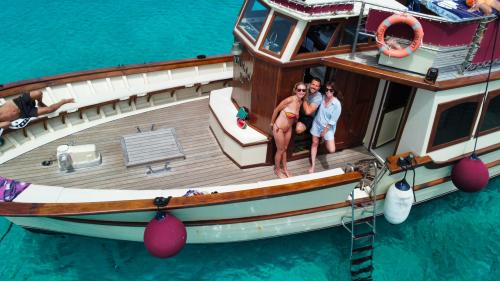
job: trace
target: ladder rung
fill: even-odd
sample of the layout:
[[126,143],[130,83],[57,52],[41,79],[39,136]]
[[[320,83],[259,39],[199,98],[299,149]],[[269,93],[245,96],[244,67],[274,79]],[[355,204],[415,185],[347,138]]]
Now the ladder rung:
[[370,246],[365,246],[358,248],[353,249],[352,252],[354,254],[360,253],[366,251],[372,250],[373,248],[373,246],[369,245]]
[[357,207],[363,208],[366,207],[373,206],[373,202],[371,201],[364,201],[360,202],[355,202],[354,206],[355,205]]
[[372,222],[374,220],[373,216],[369,216],[364,218],[358,219],[357,218],[354,222],[354,224],[359,224],[368,222]]
[[357,275],[363,273],[370,272],[374,269],[373,268],[371,265],[354,271],[351,270],[351,274],[353,275]]
[[368,255],[370,256],[361,257],[363,258],[352,259],[351,261],[351,265],[358,265],[366,261],[368,261],[372,260],[372,255]]
[[356,235],[355,234],[353,238],[356,240],[359,239],[370,237],[374,236],[376,234],[372,231],[369,231],[369,232],[361,234]]

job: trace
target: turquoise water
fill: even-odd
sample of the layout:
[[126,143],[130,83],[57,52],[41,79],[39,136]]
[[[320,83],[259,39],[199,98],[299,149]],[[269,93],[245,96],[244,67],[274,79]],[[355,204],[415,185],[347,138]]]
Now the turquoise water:
[[[16,0],[3,5],[0,11],[0,58],[2,62],[0,70],[0,83],[71,71],[126,64],[192,57],[202,53],[209,55],[227,53],[232,41],[231,30],[241,3],[236,0],[175,1],[129,0],[89,0],[85,1],[51,0]],[[349,235],[341,228],[337,228],[267,240],[213,245],[187,245],[179,255],[169,260],[161,260],[150,257],[141,243],[125,242],[72,236],[34,234],[15,226],[0,244],[0,280],[124,280],[350,280],[348,273]],[[456,193],[414,208],[407,222],[397,226],[390,225],[381,217],[378,222],[375,257],[374,280],[500,280],[500,181],[497,177],[485,190],[477,194]],[[8,230],[8,222],[0,218],[0,236]]]

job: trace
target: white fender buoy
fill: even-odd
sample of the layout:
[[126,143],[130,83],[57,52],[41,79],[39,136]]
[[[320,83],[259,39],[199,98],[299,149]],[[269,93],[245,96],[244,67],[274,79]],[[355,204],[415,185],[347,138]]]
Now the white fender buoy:
[[405,221],[409,214],[414,200],[414,196],[410,185],[403,179],[390,186],[389,190],[387,191],[384,203],[384,216],[389,223],[393,224],[399,224]]

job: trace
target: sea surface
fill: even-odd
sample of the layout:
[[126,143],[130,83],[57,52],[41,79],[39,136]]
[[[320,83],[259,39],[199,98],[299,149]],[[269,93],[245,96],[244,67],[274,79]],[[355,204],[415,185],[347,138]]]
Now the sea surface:
[[[232,43],[232,28],[242,0],[155,1],[151,0],[0,0],[0,83],[4,83],[73,71],[128,64],[194,57],[199,54],[213,55],[228,53]],[[151,257],[141,243],[115,241],[66,235],[34,234],[14,225],[9,231],[9,222],[0,218],[0,238],[6,233],[0,244],[0,280],[42,280],[46,281],[93,280],[256,280],[349,280],[349,235],[342,227],[277,238],[249,242],[203,245],[187,245],[179,255],[166,261]],[[377,221],[378,233],[376,241],[374,281],[461,280],[500,280],[500,179],[492,180],[484,191],[476,194],[456,193],[414,207],[408,220],[400,225],[390,225],[381,216]]]

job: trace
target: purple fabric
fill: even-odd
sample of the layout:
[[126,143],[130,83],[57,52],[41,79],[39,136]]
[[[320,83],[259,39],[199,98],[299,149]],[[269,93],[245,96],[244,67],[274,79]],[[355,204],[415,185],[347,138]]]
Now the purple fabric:
[[310,5],[303,4],[301,3],[293,2],[289,0],[272,0],[270,1],[291,9],[305,13],[312,14],[318,14],[334,12],[345,11],[351,11],[355,5],[351,4],[332,4]]
[[[421,24],[424,32],[423,43],[438,46],[458,46],[467,45],[471,43],[479,22],[456,23],[438,22],[416,17]],[[393,14],[390,12],[370,9],[366,25],[365,31],[375,33],[379,26],[385,19]],[[388,29],[387,35],[405,38],[411,40],[413,35],[410,28],[403,24],[396,24]]]
[[473,59],[472,64],[480,64],[488,62],[491,60],[495,38],[495,32],[497,37],[497,45],[494,51],[493,59],[494,61],[500,59],[500,33],[495,31],[495,25],[497,21],[487,24],[487,30],[484,32],[482,42],[481,40],[480,46],[478,50]]
[[5,177],[0,177],[0,202],[9,202],[13,200],[30,185],[30,183],[22,182],[11,179],[3,178]]

